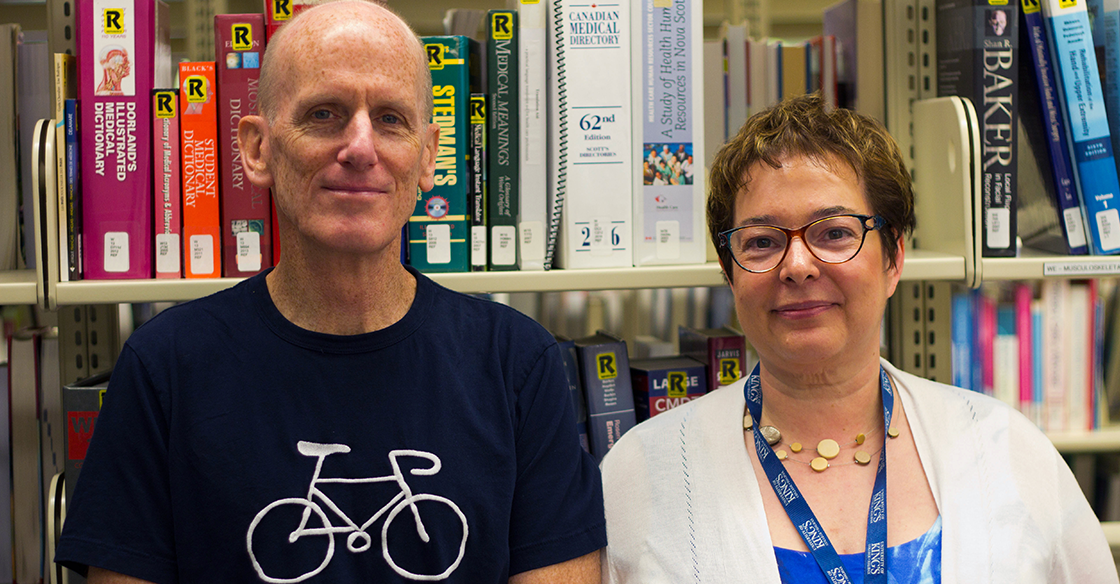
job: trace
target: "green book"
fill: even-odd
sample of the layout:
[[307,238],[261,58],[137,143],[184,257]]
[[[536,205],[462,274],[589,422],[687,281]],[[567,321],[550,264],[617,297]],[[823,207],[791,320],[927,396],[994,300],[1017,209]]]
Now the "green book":
[[434,36],[422,38],[432,76],[434,109],[432,119],[441,129],[436,157],[435,187],[427,193],[418,192],[417,203],[408,225],[408,262],[422,272],[464,272],[470,270],[469,158],[470,152],[469,115],[468,105],[473,83],[478,85],[478,42],[463,36]]
[[519,169],[519,114],[518,13],[514,10],[489,10],[487,17],[487,89],[488,99],[487,156],[488,216],[490,253],[489,266],[491,270],[518,270],[517,241],[517,217],[519,213],[520,182]]

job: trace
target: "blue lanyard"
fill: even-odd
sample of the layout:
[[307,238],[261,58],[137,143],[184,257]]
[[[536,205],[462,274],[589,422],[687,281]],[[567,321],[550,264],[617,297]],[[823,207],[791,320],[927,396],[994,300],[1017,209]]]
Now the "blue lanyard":
[[[745,385],[744,391],[747,407],[753,420],[754,440],[759,460],[775,493],[825,575],[832,584],[850,584],[851,580],[843,567],[840,558],[808,504],[760,431],[760,419],[762,408],[762,395],[759,378],[760,366],[756,364]],[[884,415],[883,448],[880,452],[879,463],[868,513],[865,562],[865,582],[869,584],[886,584],[886,538],[887,534],[886,483],[886,451],[887,431],[890,427],[894,398],[888,376],[881,366],[880,377]]]

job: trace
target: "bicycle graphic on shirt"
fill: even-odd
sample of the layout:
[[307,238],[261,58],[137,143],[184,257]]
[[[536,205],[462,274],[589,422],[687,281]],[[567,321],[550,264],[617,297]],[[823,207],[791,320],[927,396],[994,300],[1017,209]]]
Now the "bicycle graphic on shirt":
[[[280,499],[269,504],[256,514],[247,532],[246,541],[251,561],[261,579],[271,583],[297,583],[312,577],[323,571],[333,558],[336,534],[347,534],[346,545],[351,554],[365,552],[372,546],[372,537],[366,531],[384,515],[385,520],[381,530],[382,555],[390,567],[403,577],[420,581],[436,581],[445,579],[458,567],[464,555],[468,532],[467,520],[458,506],[451,500],[434,494],[414,493],[406,481],[398,460],[402,457],[415,457],[430,461],[431,467],[410,469],[409,474],[417,476],[437,475],[441,468],[441,461],[435,454],[414,450],[393,450],[387,455],[394,473],[386,476],[359,478],[323,478],[321,472],[324,460],[332,454],[350,452],[351,448],[343,444],[323,444],[301,441],[296,444],[300,455],[318,458],[306,497]],[[403,510],[409,509],[415,522],[416,532],[422,542],[427,543],[431,540],[416,503],[423,501],[429,501],[445,505],[456,514],[462,523],[462,535],[457,558],[439,574],[416,574],[401,567],[389,553],[389,527]],[[317,568],[293,578],[279,578],[268,575],[255,554],[253,540],[254,531],[268,513],[283,506],[303,507],[300,522],[286,539],[293,544],[302,538],[325,536],[328,540],[325,557]],[[319,485],[330,483],[354,484],[388,482],[394,482],[400,487],[400,491],[363,524],[359,525],[337,506],[328,496],[319,489]],[[334,526],[323,507],[332,511],[342,522]]]

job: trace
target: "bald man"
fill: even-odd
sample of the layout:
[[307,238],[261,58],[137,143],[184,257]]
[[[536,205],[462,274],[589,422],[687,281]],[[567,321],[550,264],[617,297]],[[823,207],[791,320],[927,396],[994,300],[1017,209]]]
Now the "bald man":
[[246,173],[255,185],[273,189],[284,255],[275,268],[227,290],[165,311],[129,337],[115,368],[55,560],[88,573],[90,582],[395,582],[428,581],[474,583],[599,582],[598,550],[605,545],[601,484],[596,464],[579,446],[559,348],[538,324],[508,308],[446,290],[399,262],[400,236],[420,190],[432,189],[439,127],[431,122],[431,84],[421,43],[402,20],[379,5],[349,1],[321,5],[302,13],[273,36],[263,63],[259,115],[242,119],[238,135]]

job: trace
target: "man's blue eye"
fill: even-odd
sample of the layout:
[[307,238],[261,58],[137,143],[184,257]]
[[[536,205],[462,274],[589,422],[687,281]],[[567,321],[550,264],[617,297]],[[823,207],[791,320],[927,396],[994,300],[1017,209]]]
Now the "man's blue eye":
[[330,119],[331,113],[327,110],[317,110],[312,113],[312,117],[317,120],[326,120]]
[[401,119],[397,116],[393,114],[386,114],[381,117],[383,122],[390,124],[397,124],[401,122]]

